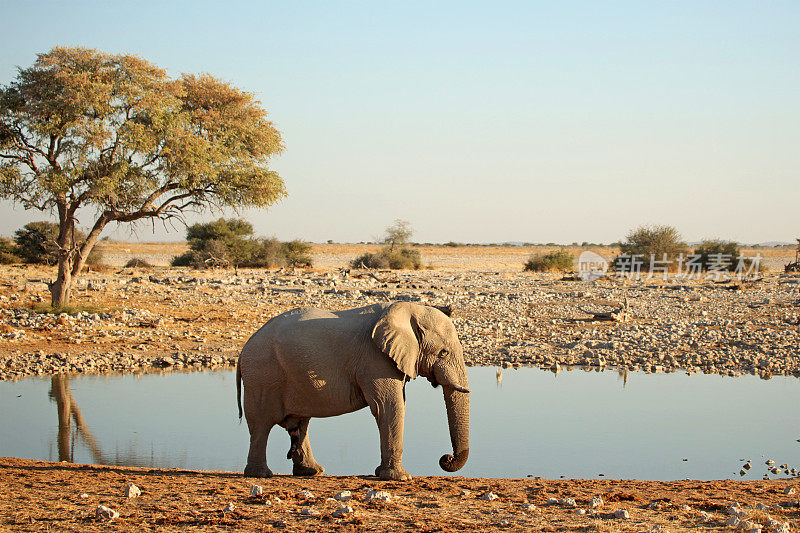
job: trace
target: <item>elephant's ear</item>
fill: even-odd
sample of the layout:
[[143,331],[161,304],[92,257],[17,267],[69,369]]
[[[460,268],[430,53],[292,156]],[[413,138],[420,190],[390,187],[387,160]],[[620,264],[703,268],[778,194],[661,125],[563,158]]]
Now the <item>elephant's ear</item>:
[[377,322],[372,331],[372,338],[376,345],[395,362],[399,370],[412,379],[418,376],[417,367],[421,349],[416,335],[412,326],[411,306],[406,303],[396,303],[391,305]]

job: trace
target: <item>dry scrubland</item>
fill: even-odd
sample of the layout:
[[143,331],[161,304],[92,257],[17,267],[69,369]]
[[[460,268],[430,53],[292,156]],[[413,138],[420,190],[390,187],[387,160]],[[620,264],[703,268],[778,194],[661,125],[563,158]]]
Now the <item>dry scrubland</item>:
[[[196,271],[170,268],[128,269],[119,267],[134,256],[162,265],[186,248],[180,244],[104,244],[104,251],[112,267],[80,278],[74,304],[96,308],[79,314],[55,316],[35,313],[30,308],[46,303],[51,270],[26,266],[0,267],[0,377],[11,380],[44,373],[158,372],[231,365],[248,336],[272,316],[293,307],[310,305],[339,309],[395,300],[452,305],[468,364],[532,365],[557,371],[618,367],[649,372],[675,371],[760,374],[764,379],[776,374],[800,374],[799,333],[800,277],[784,275],[777,269],[791,257],[791,250],[760,250],[774,271],[754,283],[729,283],[602,279],[592,282],[562,281],[560,275],[521,273],[522,265],[532,249],[512,247],[423,247],[423,260],[433,270],[370,273],[340,270],[349,259],[375,246],[316,245],[314,270]],[[584,531],[665,531],[729,530],[732,511],[775,532],[787,522],[800,527],[799,495],[790,493],[792,481],[651,482],[607,480],[505,480],[418,476],[409,484],[382,482],[370,477],[341,477],[246,479],[237,474],[73,465],[0,458],[0,530],[187,530],[191,529],[256,530],[283,528],[289,531],[346,530],[494,531],[499,530]],[[628,298],[629,319],[619,322],[594,322],[583,310],[604,310]],[[353,514],[338,519],[330,515],[340,505],[326,499],[345,489],[354,492]],[[392,502],[364,502],[365,488],[387,490]],[[121,513],[110,525],[94,517],[100,503]],[[121,493],[129,481],[142,488],[142,497],[128,500]],[[262,497],[248,496],[252,482],[264,487]],[[308,502],[298,495],[305,488],[317,496]],[[593,510],[590,501],[598,495],[605,503]],[[499,496],[493,502],[479,499],[489,491]],[[742,505],[741,511],[727,509],[734,502]],[[227,503],[234,503],[234,511],[222,512]],[[613,248],[599,251],[612,257]],[[615,515],[624,510],[630,518]]]

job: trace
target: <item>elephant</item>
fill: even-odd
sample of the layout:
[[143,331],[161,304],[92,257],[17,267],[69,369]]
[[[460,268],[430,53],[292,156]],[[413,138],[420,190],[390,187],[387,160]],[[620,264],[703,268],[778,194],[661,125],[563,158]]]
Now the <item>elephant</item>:
[[309,420],[313,417],[331,417],[369,407],[379,429],[381,461],[374,474],[382,480],[408,481],[412,478],[402,465],[406,382],[419,376],[426,377],[434,387],[442,386],[453,452],[442,456],[438,462],[443,470],[453,473],[463,467],[469,455],[469,408],[470,394],[462,347],[447,308],[439,308],[406,302],[393,302],[340,311],[311,308],[297,308],[274,317],[252,335],[241,351],[236,370],[237,400],[240,421],[242,416],[242,396],[250,438],[250,444],[244,476],[267,477],[273,475],[266,462],[267,438],[273,426],[278,424],[289,432],[291,443],[287,458],[293,461],[293,476],[311,476],[325,471],[314,459],[309,440]]

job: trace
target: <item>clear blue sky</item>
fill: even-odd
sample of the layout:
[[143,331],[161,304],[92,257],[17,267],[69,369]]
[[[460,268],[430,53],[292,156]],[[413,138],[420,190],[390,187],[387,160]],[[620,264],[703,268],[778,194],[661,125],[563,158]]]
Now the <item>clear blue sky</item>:
[[[646,223],[674,224],[689,241],[714,236],[749,242],[795,239],[800,227],[800,2],[685,1],[462,3],[398,2],[24,2],[0,0],[0,84],[9,83],[19,66],[30,66],[38,53],[57,45],[76,45],[137,54],[175,73],[209,72],[257,94],[284,135],[287,151],[273,163],[287,184],[291,196],[270,210],[245,212],[259,234],[319,241],[369,241],[397,217],[412,221],[418,241],[583,241],[610,242],[622,238],[630,228]],[[24,222],[44,217],[1,203],[0,234],[9,235]],[[183,232],[141,225],[139,239],[182,239]]]

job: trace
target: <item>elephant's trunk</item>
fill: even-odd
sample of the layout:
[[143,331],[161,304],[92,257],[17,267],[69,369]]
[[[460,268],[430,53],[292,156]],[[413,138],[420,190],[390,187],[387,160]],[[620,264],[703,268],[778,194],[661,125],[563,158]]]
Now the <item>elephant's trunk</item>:
[[439,461],[440,466],[444,471],[455,472],[462,468],[468,459],[469,451],[469,393],[460,392],[451,386],[443,385],[443,390],[453,451],[453,455],[447,454],[442,456]]

